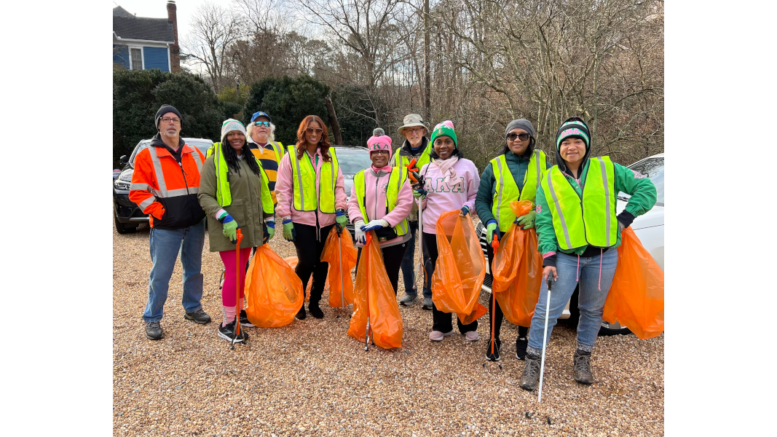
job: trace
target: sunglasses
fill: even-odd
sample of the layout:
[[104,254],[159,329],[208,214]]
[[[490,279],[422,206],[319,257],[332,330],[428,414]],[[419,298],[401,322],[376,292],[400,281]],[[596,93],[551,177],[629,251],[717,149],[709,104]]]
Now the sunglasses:
[[261,126],[270,127],[270,122],[264,121],[257,121],[253,124],[256,126]]
[[506,136],[507,139],[511,141],[515,141],[517,137],[519,140],[524,141],[529,140],[530,136],[528,133],[522,133],[518,134],[514,133],[511,133]]
[[311,128],[310,127],[306,129],[307,134],[311,134],[315,132],[316,134],[320,134],[324,131],[320,128],[315,128],[317,129]]

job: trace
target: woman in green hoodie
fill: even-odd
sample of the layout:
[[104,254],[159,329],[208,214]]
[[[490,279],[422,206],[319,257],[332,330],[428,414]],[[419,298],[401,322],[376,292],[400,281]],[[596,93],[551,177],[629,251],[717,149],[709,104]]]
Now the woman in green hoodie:
[[[507,232],[516,218],[510,207],[510,202],[517,200],[529,200],[534,202],[537,188],[542,175],[547,167],[545,154],[540,150],[535,150],[535,132],[531,122],[525,119],[518,119],[510,122],[505,129],[505,144],[499,155],[488,164],[482,174],[475,205],[478,216],[487,228],[487,250],[489,266],[493,264],[494,252],[491,244],[495,235],[498,241],[502,233]],[[495,347],[492,354],[490,338],[487,347],[486,358],[491,361],[500,361],[500,330],[504,315],[497,301],[496,308],[492,308],[492,299],[489,299],[490,324],[493,328]],[[527,334],[528,327],[519,326],[519,331],[516,343],[516,357],[521,360],[525,359],[528,342]],[[530,213],[517,219],[519,224],[525,229],[533,228],[535,212]]]
[[[525,366],[520,385],[527,390],[535,390],[538,384],[546,313],[548,313],[547,340],[551,337],[552,329],[578,283],[579,287],[578,305],[580,316],[577,331],[577,344],[573,359],[574,379],[582,384],[592,384],[594,380],[589,360],[601,325],[604,306],[618,262],[617,248],[621,242],[621,230],[631,225],[634,218],[649,211],[656,202],[656,189],[650,179],[611,161],[609,157],[590,158],[591,146],[591,134],[585,122],[576,116],[563,122],[556,135],[556,165],[544,173],[536,194],[536,227],[539,243],[539,252],[543,255],[544,279],[552,276],[555,281],[547,306],[548,289],[544,280],[532,320]],[[616,216],[617,195],[620,191],[631,195],[625,210]]]

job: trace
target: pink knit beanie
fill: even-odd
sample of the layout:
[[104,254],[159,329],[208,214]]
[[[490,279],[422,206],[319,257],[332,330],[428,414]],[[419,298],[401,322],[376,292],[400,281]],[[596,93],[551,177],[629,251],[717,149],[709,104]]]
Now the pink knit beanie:
[[389,159],[391,159],[392,153],[392,142],[391,137],[387,136],[381,128],[376,128],[373,132],[373,136],[368,139],[367,143],[367,147],[370,153],[377,150],[387,150],[389,154]]

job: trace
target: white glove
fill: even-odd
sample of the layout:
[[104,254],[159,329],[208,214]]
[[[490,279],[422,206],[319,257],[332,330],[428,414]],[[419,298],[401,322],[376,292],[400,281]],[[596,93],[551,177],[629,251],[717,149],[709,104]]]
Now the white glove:
[[378,220],[373,220],[371,221],[365,226],[362,229],[365,233],[374,230],[381,228],[388,227],[390,226],[388,222],[386,220],[382,219],[376,219]]
[[366,244],[366,232],[362,231],[361,227],[363,227],[364,223],[362,220],[357,220],[359,221],[354,222],[355,236],[355,241],[361,244]]

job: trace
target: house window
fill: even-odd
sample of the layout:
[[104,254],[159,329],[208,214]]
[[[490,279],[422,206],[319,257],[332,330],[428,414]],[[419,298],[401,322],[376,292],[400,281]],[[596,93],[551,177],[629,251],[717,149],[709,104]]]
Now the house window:
[[130,51],[131,66],[131,70],[143,70],[142,53],[142,48],[131,48]]

